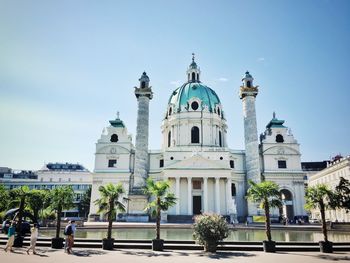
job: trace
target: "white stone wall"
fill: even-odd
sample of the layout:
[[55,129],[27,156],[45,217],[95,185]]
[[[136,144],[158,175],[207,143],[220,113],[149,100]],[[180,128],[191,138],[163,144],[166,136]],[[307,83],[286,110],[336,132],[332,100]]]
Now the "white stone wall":
[[135,158],[134,183],[134,186],[140,188],[145,185],[145,180],[148,176],[148,145],[149,123],[149,102],[150,100],[148,96],[139,96],[138,99],[137,127],[136,133]]
[[[226,120],[222,118],[216,113],[212,113],[207,110],[202,112],[198,111],[191,111],[185,112],[175,113],[169,116],[163,120],[161,128],[162,130],[162,149],[168,148],[168,134],[171,130],[171,147],[178,146],[188,146],[193,145],[214,146],[219,147],[219,131],[221,131],[222,137],[222,147],[227,147],[227,142],[226,138],[227,134],[227,129]],[[200,144],[191,144],[191,130],[193,126],[197,126],[200,131]]]

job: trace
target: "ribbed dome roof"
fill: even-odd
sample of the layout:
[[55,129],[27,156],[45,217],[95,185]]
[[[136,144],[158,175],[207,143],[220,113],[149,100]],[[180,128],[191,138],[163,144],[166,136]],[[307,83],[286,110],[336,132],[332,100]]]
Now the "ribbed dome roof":
[[189,82],[184,84],[180,87],[173,91],[172,95],[171,95],[168,103],[174,105],[173,112],[179,112],[185,108],[188,108],[188,102],[192,99],[199,99],[203,108],[207,106],[209,111],[213,112],[217,104],[221,103],[219,98],[215,92],[209,87],[198,82]]

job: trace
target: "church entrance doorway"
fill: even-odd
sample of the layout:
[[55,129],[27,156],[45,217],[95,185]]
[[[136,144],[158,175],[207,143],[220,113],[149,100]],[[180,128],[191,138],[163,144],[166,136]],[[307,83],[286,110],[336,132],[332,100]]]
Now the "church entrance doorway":
[[283,189],[279,192],[281,193],[282,204],[283,204],[282,208],[280,212],[282,212],[283,216],[289,220],[293,220],[294,218],[294,214],[293,199],[292,194],[289,190],[285,189]]
[[202,197],[200,196],[193,196],[193,214],[196,215],[201,214],[202,206]]

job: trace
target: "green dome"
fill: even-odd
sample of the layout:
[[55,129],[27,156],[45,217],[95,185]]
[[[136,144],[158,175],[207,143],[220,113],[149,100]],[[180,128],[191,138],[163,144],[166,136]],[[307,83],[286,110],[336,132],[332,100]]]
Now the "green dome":
[[221,104],[220,100],[216,93],[210,88],[198,82],[188,82],[183,85],[175,90],[170,97],[168,104],[174,105],[173,112],[179,112],[185,108],[188,109],[188,102],[192,99],[199,99],[201,102],[202,108],[208,107],[209,112],[213,112],[218,104]]

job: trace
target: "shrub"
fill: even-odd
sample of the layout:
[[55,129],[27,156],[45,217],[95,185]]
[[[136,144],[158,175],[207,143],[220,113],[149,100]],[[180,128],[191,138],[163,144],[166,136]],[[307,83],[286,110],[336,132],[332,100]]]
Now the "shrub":
[[195,216],[194,231],[193,237],[197,240],[199,244],[203,245],[206,251],[212,252],[216,252],[217,242],[221,241],[228,236],[229,230],[228,225],[225,219],[221,215],[215,214],[205,214],[201,215]]

